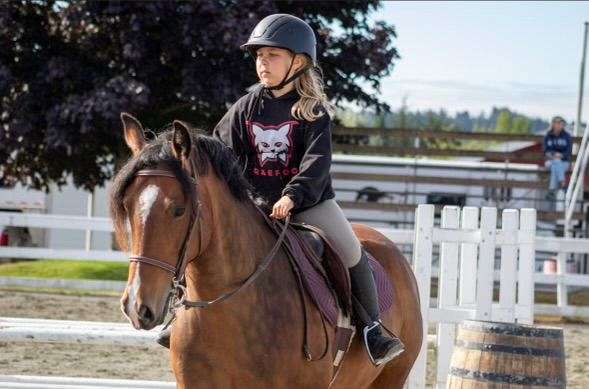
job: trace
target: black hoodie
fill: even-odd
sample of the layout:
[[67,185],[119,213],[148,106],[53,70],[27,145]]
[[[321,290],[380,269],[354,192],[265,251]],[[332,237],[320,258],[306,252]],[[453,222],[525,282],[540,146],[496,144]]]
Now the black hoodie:
[[268,91],[258,86],[253,91],[242,97],[231,107],[214,129],[213,135],[221,140],[234,151],[245,170],[245,174],[259,194],[272,205],[284,195],[290,196],[294,203],[293,213],[298,213],[334,196],[330,176],[331,152],[331,121],[329,116],[322,108],[323,116],[311,122],[298,120],[291,116],[291,107],[300,98],[296,90],[276,98]]

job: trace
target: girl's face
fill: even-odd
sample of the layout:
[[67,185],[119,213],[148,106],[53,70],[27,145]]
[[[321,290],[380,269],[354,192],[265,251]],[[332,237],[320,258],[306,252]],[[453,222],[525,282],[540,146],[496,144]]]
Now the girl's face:
[[[267,87],[275,86],[283,80],[290,66],[292,58],[292,54],[288,50],[272,47],[261,47],[256,52],[256,71],[261,83]],[[296,55],[289,76],[291,75],[303,65],[303,61],[300,55]]]
[[564,123],[561,121],[556,121],[552,123],[552,128],[556,134],[559,134],[562,130],[564,127]]

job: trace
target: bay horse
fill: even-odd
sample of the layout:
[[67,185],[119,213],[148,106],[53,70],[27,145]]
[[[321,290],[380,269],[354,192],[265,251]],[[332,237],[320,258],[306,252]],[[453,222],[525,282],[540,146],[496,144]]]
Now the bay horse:
[[[111,192],[110,207],[118,241],[122,248],[132,254],[127,284],[121,299],[121,309],[135,329],[150,329],[164,321],[175,272],[180,266],[185,274],[187,300],[211,300],[240,288],[255,272],[260,277],[219,304],[206,304],[206,309],[178,307],[171,337],[171,363],[179,388],[375,388],[402,388],[420,349],[423,335],[417,284],[409,264],[394,243],[372,228],[357,224],[352,227],[364,247],[379,261],[392,281],[395,297],[394,306],[381,315],[382,322],[402,339],[407,349],[402,355],[385,365],[373,367],[358,334],[354,339],[335,380],[331,382],[334,372],[331,354],[312,362],[305,359],[301,347],[304,340],[302,303],[297,284],[284,250],[276,245],[277,238],[267,225],[252,199],[254,195],[232,151],[219,140],[198,132],[179,120],[153,140],[146,141],[141,123],[130,115],[122,113],[124,138],[133,155],[116,175]],[[302,294],[311,309],[307,318],[311,354],[319,356],[328,342],[331,352],[334,345],[334,328],[327,327],[327,340],[319,311],[310,302],[308,294]],[[262,273],[259,268],[261,262],[274,247],[274,259]]]

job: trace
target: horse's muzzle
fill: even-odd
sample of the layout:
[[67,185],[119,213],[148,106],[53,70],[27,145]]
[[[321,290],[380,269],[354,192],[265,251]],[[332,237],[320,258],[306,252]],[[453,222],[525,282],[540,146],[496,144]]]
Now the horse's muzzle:
[[137,317],[141,327],[143,329],[149,330],[157,325],[156,318],[154,314],[150,308],[146,305],[142,304],[139,308],[137,312]]
[[121,300],[121,309],[123,313],[131,323],[135,329],[139,329],[150,330],[162,322],[164,318],[164,314],[156,311],[156,310],[147,304],[143,303],[138,303],[137,300],[128,294],[126,294]]

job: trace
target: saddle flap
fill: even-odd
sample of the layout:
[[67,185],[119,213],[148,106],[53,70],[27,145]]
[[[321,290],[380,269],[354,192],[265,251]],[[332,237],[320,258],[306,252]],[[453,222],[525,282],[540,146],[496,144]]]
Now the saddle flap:
[[[285,244],[288,254],[292,260],[291,264],[297,267],[292,271],[299,272],[306,291],[321,313],[332,326],[336,327],[340,308],[345,315],[351,315],[352,311],[351,285],[348,270],[340,259],[338,252],[326,237],[322,230],[314,226],[306,224],[290,223],[285,239]],[[394,298],[392,284],[383,267],[367,252],[370,266],[374,274],[379,300],[379,307],[381,313],[389,309],[393,304]],[[324,245],[324,250],[323,260],[317,256],[305,238],[300,235],[298,230],[312,231],[321,237]],[[264,215],[265,219],[272,230],[278,233],[280,223],[269,218]]]
[[[308,230],[317,233],[323,241],[324,245],[324,252],[323,261],[312,254],[305,256],[314,262],[314,268],[321,273],[329,284],[334,290],[344,314],[351,314],[352,310],[351,299],[351,286],[349,272],[331,243],[325,236],[322,230],[314,226],[303,224],[296,224],[294,229],[299,229]],[[394,290],[391,281],[382,265],[364,248],[368,258],[368,262],[373,274],[377,289],[379,308],[380,313],[384,312],[391,308],[394,302]],[[306,247],[308,242],[299,236],[296,243]],[[308,277],[307,273],[303,272],[303,277]],[[314,290],[309,290],[310,295],[314,293]]]
[[310,252],[306,244],[295,230],[291,229],[287,232],[286,238],[288,247],[292,260],[292,264],[297,267],[292,271],[299,272],[306,291],[322,314],[333,327],[336,323],[338,312],[338,304],[336,292],[333,288],[325,270],[321,265],[320,259],[315,258],[314,254]]
[[[306,224],[296,224],[292,226],[300,230],[306,230],[311,231],[318,235],[322,240],[324,245],[323,255],[323,259],[320,263],[320,267],[325,271],[328,280],[335,291],[342,309],[348,314],[351,312],[351,287],[350,278],[348,270],[341,259],[339,254],[322,230],[314,226]],[[306,248],[309,247],[304,239],[299,239]]]

